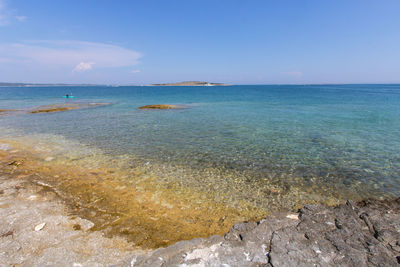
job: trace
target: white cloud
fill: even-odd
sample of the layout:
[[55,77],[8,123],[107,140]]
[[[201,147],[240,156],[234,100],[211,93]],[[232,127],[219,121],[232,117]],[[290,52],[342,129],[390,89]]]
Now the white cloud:
[[0,44],[0,62],[7,62],[17,66],[26,67],[33,67],[37,70],[52,69],[63,69],[69,72],[72,70],[79,71],[92,70],[92,66],[95,62],[97,68],[127,67],[137,64],[141,54],[135,51],[115,45],[100,43],[77,41],[31,41],[22,43],[6,43]]
[[92,65],[96,64],[93,62],[89,62],[85,63],[86,62],[81,62],[72,70],[75,72],[84,72],[92,69]]
[[132,70],[131,73],[135,74],[136,73],[140,73],[142,71],[140,70]]

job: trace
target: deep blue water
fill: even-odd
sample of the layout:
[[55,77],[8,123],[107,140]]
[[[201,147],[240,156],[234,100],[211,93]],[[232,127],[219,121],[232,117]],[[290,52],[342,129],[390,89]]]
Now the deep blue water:
[[[263,188],[262,181],[285,188],[287,194],[301,195],[301,188],[316,186],[322,190],[319,194],[336,190],[335,194],[340,196],[342,190],[348,190],[360,195],[366,192],[373,194],[389,193],[400,197],[400,85],[239,85],[222,87],[100,87],[0,87],[0,109],[11,108],[28,108],[47,104],[69,102],[112,102],[110,106],[56,113],[12,116],[0,116],[0,127],[16,129],[27,134],[38,133],[49,133],[63,136],[100,149],[108,155],[132,155],[132,164],[139,164],[147,162],[161,164],[172,168],[170,175],[183,169],[193,172],[193,178],[185,178],[182,184],[202,187],[203,180],[211,190],[216,190],[218,182],[233,176],[238,177],[240,186],[250,195],[252,188]],[[148,104],[184,104],[188,108],[179,110],[138,110],[137,107]],[[62,95],[72,90],[75,99],[63,100]],[[241,191],[224,185],[223,190]]]

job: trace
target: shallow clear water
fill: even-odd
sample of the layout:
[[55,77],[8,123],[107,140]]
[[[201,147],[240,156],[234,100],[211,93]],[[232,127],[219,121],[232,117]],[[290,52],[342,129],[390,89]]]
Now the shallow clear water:
[[[128,157],[123,166],[150,165],[162,181],[178,181],[182,185],[206,192],[213,192],[225,202],[245,200],[257,206],[266,207],[274,204],[279,207],[291,207],[300,199],[322,200],[326,198],[357,198],[389,195],[400,196],[400,85],[241,85],[221,87],[78,87],[30,87],[0,88],[0,109],[13,108],[27,108],[54,103],[75,102],[111,102],[109,106],[55,113],[0,116],[1,135],[46,133],[63,136],[100,150],[105,154],[115,157],[123,155]],[[137,107],[148,104],[183,104],[188,108],[176,110],[138,110]],[[71,90],[76,98],[67,100],[60,97]]]

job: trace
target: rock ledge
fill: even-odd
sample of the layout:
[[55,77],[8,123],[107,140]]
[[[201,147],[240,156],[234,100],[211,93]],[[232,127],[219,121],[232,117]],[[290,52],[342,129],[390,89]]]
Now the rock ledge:
[[140,256],[133,259],[135,266],[295,266],[399,266],[400,262],[400,199],[389,201],[382,201],[370,200],[357,203],[350,201],[336,207],[328,207],[320,205],[306,205],[296,214],[281,213],[270,216],[258,222],[239,223],[235,225],[222,237],[216,236],[206,239],[197,239],[179,242],[169,247],[156,250],[150,254]]

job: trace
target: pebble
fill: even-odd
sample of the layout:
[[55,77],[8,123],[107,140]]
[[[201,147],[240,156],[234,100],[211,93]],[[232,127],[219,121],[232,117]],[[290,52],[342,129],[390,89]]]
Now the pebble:
[[40,223],[42,224],[37,224],[39,225],[35,226],[34,230],[37,231],[39,231],[43,229],[46,224],[47,223]]
[[36,200],[37,198],[37,196],[36,195],[32,195],[27,198],[30,200]]
[[114,189],[118,190],[122,190],[126,188],[126,186],[118,186]]
[[54,160],[54,157],[49,157],[45,158],[46,163],[47,162],[51,162],[50,161]]
[[299,219],[297,214],[288,214],[286,217],[286,218],[298,220]]

